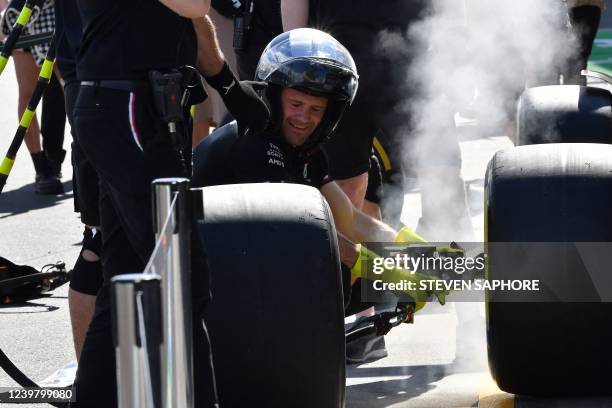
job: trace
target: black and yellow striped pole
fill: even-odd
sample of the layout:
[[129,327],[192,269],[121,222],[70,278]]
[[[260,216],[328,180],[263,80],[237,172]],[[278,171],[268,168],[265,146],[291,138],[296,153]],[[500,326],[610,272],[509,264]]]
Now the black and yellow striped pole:
[[0,193],[2,192],[14,163],[18,151],[23,141],[29,126],[35,114],[36,109],[41,99],[53,73],[53,68],[55,60],[55,36],[51,40],[50,46],[43,64],[41,68],[37,83],[29,103],[21,118],[20,123],[6,155],[0,164]]
[[34,5],[41,3],[40,0],[27,0],[24,5],[10,33],[6,39],[2,50],[0,53],[0,76],[5,68],[19,38],[32,14]]

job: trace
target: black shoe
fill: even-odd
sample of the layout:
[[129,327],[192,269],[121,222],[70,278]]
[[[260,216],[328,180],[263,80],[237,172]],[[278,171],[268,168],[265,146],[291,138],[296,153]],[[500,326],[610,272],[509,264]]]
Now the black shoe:
[[374,334],[366,335],[346,344],[346,360],[347,364],[359,364],[374,361],[386,357],[388,354],[383,336],[377,336]]
[[36,173],[35,184],[35,192],[38,194],[50,194],[48,195],[62,194],[64,191],[60,178],[52,173],[48,159],[43,151],[37,153],[31,154]]
[[50,174],[60,179],[62,178],[61,167],[66,155],[66,151],[62,149],[58,152],[52,153],[45,151],[46,156],[49,167]]
[[59,178],[55,176],[51,175],[36,175],[35,182],[35,193],[39,194],[50,195],[63,194],[64,192],[63,186]]

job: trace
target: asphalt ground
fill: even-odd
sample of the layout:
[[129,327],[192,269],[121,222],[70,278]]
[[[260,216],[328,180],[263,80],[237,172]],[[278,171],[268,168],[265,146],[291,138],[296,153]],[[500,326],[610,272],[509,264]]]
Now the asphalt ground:
[[[463,304],[451,302],[445,306],[430,305],[417,315],[413,325],[403,325],[391,331],[385,338],[390,356],[372,363],[348,367],[346,407],[353,408],[400,407],[444,408],[449,407],[564,407],[612,407],[612,399],[538,399],[517,397],[499,391],[488,373],[482,303]],[[58,196],[40,196],[33,193],[34,171],[26,150],[22,147],[4,191],[0,197],[0,254],[19,264],[27,264],[37,268],[61,260],[71,266],[78,255],[82,229],[79,219],[72,209],[71,168],[67,162],[63,167],[65,194]],[[36,381],[40,381],[74,359],[67,303],[67,287],[63,286],[46,297],[17,306],[0,306],[0,347],[25,373]],[[478,236],[482,236],[483,181],[486,164],[495,151],[512,145],[505,135],[480,135],[468,120],[460,134],[463,163],[462,174],[467,185],[470,208]],[[0,152],[5,153],[17,124],[16,113],[17,88],[13,67],[10,63],[0,80]],[[416,225],[420,212],[420,195],[416,191],[406,196],[403,219],[409,225]],[[0,387],[17,385],[4,373],[0,372]],[[612,19],[606,15],[604,19],[606,29],[612,27]],[[47,404],[23,404],[22,407],[47,407]],[[68,151],[70,138],[67,132],[65,147]],[[607,42],[601,41],[599,45],[607,49]]]
[[[64,163],[63,170],[63,183],[67,194],[56,196],[41,196],[34,193],[34,169],[26,147],[22,146],[4,190],[0,197],[0,255],[18,264],[25,264],[40,268],[47,264],[63,261],[71,268],[79,252],[82,231],[79,217],[73,212],[71,170],[70,162]],[[36,381],[46,378],[56,370],[75,358],[67,303],[67,284],[53,292],[51,296],[31,301],[15,307],[8,305],[0,307],[0,348],[29,376]],[[17,123],[17,85],[13,66],[10,62],[0,79],[0,131],[0,149],[4,155],[12,139]],[[0,372],[0,386],[16,386],[4,372]],[[69,150],[70,138],[68,132],[64,147]],[[26,404],[22,406],[49,407],[45,404]]]

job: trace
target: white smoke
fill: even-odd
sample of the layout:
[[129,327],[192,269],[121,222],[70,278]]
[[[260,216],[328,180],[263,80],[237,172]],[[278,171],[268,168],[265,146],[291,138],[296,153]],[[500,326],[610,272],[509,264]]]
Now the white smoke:
[[546,72],[552,77],[558,63],[569,56],[575,45],[568,35],[567,18],[565,3],[560,0],[504,0],[500,1],[484,0],[438,0],[431,17],[411,25],[408,35],[412,45],[417,47],[417,55],[406,80],[418,83],[421,90],[419,100],[409,108],[415,112],[419,132],[427,134],[427,125],[442,122],[431,116],[431,108],[446,107],[456,110],[463,108],[477,90],[477,110],[480,118],[492,122],[506,119],[508,107],[514,105],[518,93],[529,83],[535,83]]
[[[557,67],[576,48],[574,40],[568,36],[566,5],[560,0],[439,0],[431,14],[423,20],[413,23],[405,35],[382,33],[380,47],[390,54],[410,46],[412,50],[412,62],[410,68],[404,67],[407,88],[418,93],[400,108],[412,119],[405,132],[410,129],[411,135],[405,135],[407,162],[414,162],[414,154],[418,155],[419,164],[417,173],[422,200],[423,218],[427,219],[426,231],[422,231],[425,238],[439,241],[458,240],[473,240],[464,187],[456,160],[457,152],[457,132],[453,118],[454,113],[470,108],[474,113],[483,132],[482,136],[499,136],[502,130],[512,129],[517,99],[524,87],[542,83],[551,84],[558,80]],[[484,353],[484,318],[476,311],[477,305],[459,304],[460,318],[456,370],[482,369],[485,364]],[[513,141],[515,135],[506,133]]]
[[470,240],[474,239],[466,203],[465,191],[459,175],[459,154],[453,117],[456,112],[469,110],[475,114],[481,129],[497,129],[498,133],[484,136],[499,136],[504,130],[511,139],[517,98],[526,86],[545,82],[549,84],[558,81],[557,67],[576,46],[568,34],[566,6],[563,0],[437,0],[427,17],[411,24],[407,34],[381,33],[380,44],[385,53],[392,55],[409,48],[412,61],[410,67],[405,67],[406,89],[414,95],[402,106],[396,108],[405,111],[411,122],[404,131],[406,162],[411,163],[419,162],[418,177],[422,195],[422,206],[426,237],[433,240]]

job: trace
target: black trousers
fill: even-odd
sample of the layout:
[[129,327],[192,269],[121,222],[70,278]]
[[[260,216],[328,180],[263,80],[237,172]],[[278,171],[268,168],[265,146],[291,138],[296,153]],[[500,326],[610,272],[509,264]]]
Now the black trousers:
[[[110,279],[119,274],[142,272],[154,248],[154,236],[152,216],[151,181],[161,177],[184,177],[189,175],[190,149],[185,149],[186,157],[167,135],[167,127],[158,118],[151,98],[146,90],[128,92],[90,86],[81,86],[74,111],[75,128],[85,155],[97,172],[100,182],[100,218],[103,235],[102,259],[104,278],[104,284],[97,297],[95,313],[87,334],[75,382],[77,402],[74,407],[117,407],[115,359],[112,337],[110,302]],[[201,246],[197,242],[192,245],[192,298],[194,314],[194,372],[197,407],[212,407],[216,399],[209,343],[201,317],[203,309],[209,298],[208,271]],[[190,140],[185,140],[185,144],[190,146]]]
[[63,145],[66,117],[66,112],[64,102],[64,93],[56,75],[52,73],[50,82],[45,91],[42,102],[41,130],[43,151],[47,152],[48,157],[58,161],[62,161],[64,157]]
[[99,203],[99,190],[97,173],[86,157],[81,146],[76,132],[73,113],[79,90],[79,82],[73,81],[65,84],[64,88],[66,112],[71,128],[73,139],[71,146],[73,171],[73,180],[74,202],[75,212],[79,212],[83,223],[90,226],[100,226]]

